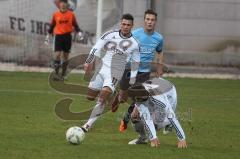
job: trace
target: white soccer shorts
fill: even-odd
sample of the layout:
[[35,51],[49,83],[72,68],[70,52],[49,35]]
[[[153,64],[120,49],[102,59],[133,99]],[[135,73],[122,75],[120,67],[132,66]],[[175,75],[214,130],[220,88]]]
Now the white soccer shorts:
[[93,90],[102,90],[103,87],[109,87],[112,91],[113,93],[115,90],[115,88],[118,83],[119,79],[118,79],[114,77],[112,77],[112,75],[110,71],[110,69],[101,69],[101,71],[95,74],[91,80],[88,87]]

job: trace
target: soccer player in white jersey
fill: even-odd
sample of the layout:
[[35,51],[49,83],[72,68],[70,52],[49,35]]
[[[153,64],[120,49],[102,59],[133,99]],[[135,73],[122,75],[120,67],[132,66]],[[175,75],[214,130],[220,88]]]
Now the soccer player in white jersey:
[[[163,36],[157,32],[155,31],[155,27],[157,20],[157,14],[155,11],[151,10],[146,10],[144,16],[144,27],[142,27],[135,29],[132,33],[134,37],[138,40],[140,47],[140,63],[138,72],[136,80],[137,83],[142,83],[146,81],[147,80],[149,80],[152,69],[151,68],[151,64],[156,58],[156,73],[157,77],[163,76]],[[117,111],[119,104],[124,102],[127,101],[127,91],[130,85],[128,84],[129,82],[129,72],[128,67],[127,67],[122,78],[120,82],[120,90],[118,94],[116,95],[114,100],[112,104],[112,112],[113,112]],[[127,112],[126,112],[122,121],[119,127],[119,132],[123,132],[127,129],[127,125],[129,121],[130,117],[130,115],[134,107],[134,101],[129,107]]]
[[178,139],[178,148],[187,148],[187,146],[185,134],[175,114],[177,103],[177,95],[175,86],[167,80],[160,78],[155,78],[145,82],[141,84],[137,84],[129,88],[129,95],[136,100],[135,107],[131,115],[131,119],[134,124],[135,131],[139,133],[140,137],[129,142],[129,144],[143,144],[150,140],[152,148],[159,145],[159,141],[155,131],[161,129],[171,124],[175,128]]
[[[113,93],[118,82],[122,77],[125,67],[126,63],[131,62],[131,77],[130,84],[135,84],[135,78],[137,74],[138,66],[140,59],[139,48],[138,43],[131,34],[131,30],[133,26],[134,19],[132,15],[128,14],[124,14],[121,19],[120,30],[110,31],[102,35],[102,36],[97,42],[90,52],[89,56],[86,61],[84,67],[85,71],[88,72],[92,70],[94,59],[101,58],[102,65],[98,68],[90,82],[88,88],[89,86],[87,97],[90,100],[94,100],[98,96],[97,102],[92,112],[88,121],[82,127],[83,131],[88,131],[92,126],[93,124],[102,113],[107,100],[111,95]],[[102,57],[100,56],[103,51],[106,54]]]

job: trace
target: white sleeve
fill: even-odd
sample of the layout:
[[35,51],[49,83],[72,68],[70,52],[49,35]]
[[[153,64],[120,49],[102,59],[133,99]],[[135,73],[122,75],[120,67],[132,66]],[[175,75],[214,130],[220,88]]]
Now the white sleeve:
[[151,116],[149,111],[148,107],[147,107],[143,104],[139,104],[141,105],[136,105],[139,112],[140,113],[141,121],[143,121],[144,125],[144,127],[148,136],[150,140],[156,139],[157,137],[156,130]]
[[167,117],[170,122],[175,129],[176,133],[177,136],[179,140],[185,140],[186,136],[185,138],[185,134],[175,114],[171,107],[170,107],[168,111],[167,112]]
[[103,34],[101,38],[99,39],[98,40],[91,50],[88,57],[85,62],[86,63],[93,63],[95,58],[95,56],[100,57],[101,51],[104,47],[108,40],[107,37],[108,33],[109,34],[108,32],[104,34]]
[[139,46],[137,45],[135,50],[133,51],[131,59],[131,73],[130,77],[132,80],[133,78],[135,82],[138,71],[140,61],[140,57]]

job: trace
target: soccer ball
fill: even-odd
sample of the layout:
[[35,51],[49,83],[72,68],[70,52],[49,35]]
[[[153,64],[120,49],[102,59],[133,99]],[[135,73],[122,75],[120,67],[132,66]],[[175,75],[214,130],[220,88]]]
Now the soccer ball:
[[71,127],[67,130],[66,135],[66,139],[69,143],[74,144],[76,145],[81,143],[84,139],[85,138],[85,134],[84,132],[80,127],[74,126],[75,127]]

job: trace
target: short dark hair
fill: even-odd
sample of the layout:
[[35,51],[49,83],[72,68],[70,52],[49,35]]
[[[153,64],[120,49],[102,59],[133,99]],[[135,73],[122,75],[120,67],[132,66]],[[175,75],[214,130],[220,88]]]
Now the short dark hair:
[[132,20],[130,21],[134,22],[134,18],[131,14],[127,13],[128,14],[123,14],[121,20],[125,19],[126,20]]
[[157,20],[157,14],[154,10],[150,9],[149,9],[145,11],[144,18],[145,20],[146,15],[149,14],[154,15],[156,18]]
[[59,0],[59,3],[64,2],[64,3],[68,3],[68,0]]
[[145,88],[142,83],[136,83],[128,89],[128,93],[129,97],[133,98],[134,99],[138,99],[136,98],[140,99],[147,100],[148,96],[150,95],[149,93]]

